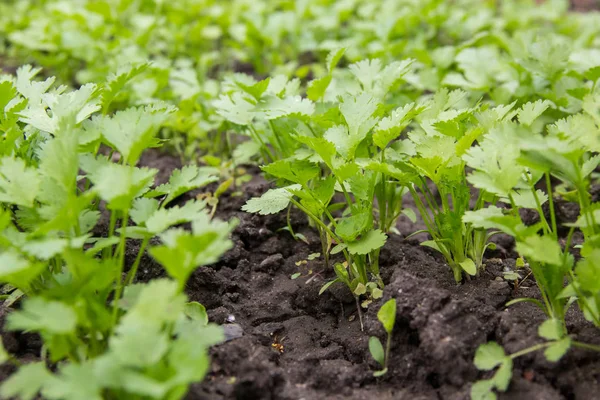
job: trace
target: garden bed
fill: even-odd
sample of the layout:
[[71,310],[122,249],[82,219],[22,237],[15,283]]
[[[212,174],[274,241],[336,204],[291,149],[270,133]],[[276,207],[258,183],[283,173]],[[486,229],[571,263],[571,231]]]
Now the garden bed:
[[[448,267],[437,253],[419,245],[417,240],[392,235],[381,252],[382,275],[386,284],[384,299],[395,297],[398,303],[398,315],[394,332],[389,374],[375,379],[371,373],[378,368],[368,353],[368,336],[375,334],[383,338],[383,331],[375,316],[377,305],[365,314],[365,332],[361,332],[354,299],[342,283],[319,296],[320,287],[333,276],[320,259],[307,261],[309,254],[320,251],[319,239],[301,213],[292,213],[292,227],[306,236],[311,246],[296,240],[287,232],[278,230],[286,225],[285,213],[264,217],[245,213],[239,210],[248,198],[262,194],[270,185],[256,174],[243,188],[244,196],[222,198],[216,215],[223,219],[238,218],[240,222],[233,235],[234,247],[213,268],[202,268],[194,273],[187,286],[188,297],[205,305],[212,321],[224,325],[235,323],[243,329],[243,336],[213,348],[211,372],[202,384],[192,386],[188,399],[468,399],[471,383],[482,376],[473,365],[473,357],[478,345],[494,339],[511,354],[541,341],[536,332],[545,317],[539,309],[528,303],[505,307],[507,301],[521,297],[540,297],[534,280],[527,279],[517,288],[502,277],[505,267],[514,269],[516,254],[508,237],[497,238],[498,247],[486,262],[486,271],[478,278],[456,286]],[[595,399],[600,381],[600,360],[595,352],[574,349],[557,363],[548,362],[540,351],[516,360],[511,388],[499,397],[507,399]],[[580,341],[600,344],[597,328],[584,319],[578,308],[572,307],[567,317],[568,330]],[[176,159],[152,151],[143,162],[166,173],[179,165]],[[139,272],[145,280],[163,274],[160,266],[148,259]],[[420,228],[402,218],[399,226],[404,235]],[[297,271],[303,275],[296,279],[290,279]],[[561,217],[570,218],[566,210]]]

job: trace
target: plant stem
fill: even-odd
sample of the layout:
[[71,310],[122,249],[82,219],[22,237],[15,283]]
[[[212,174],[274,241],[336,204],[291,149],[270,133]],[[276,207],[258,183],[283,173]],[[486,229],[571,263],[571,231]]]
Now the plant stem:
[[133,265],[129,271],[125,280],[125,286],[132,284],[137,272],[141,259],[151,238],[147,237],[143,239],[143,240]]
[[553,344],[553,342],[544,342],[546,343],[541,343],[530,347],[519,351],[508,356],[513,360],[519,357],[527,354],[533,352],[546,348]]
[[118,274],[116,278],[117,285],[113,299],[113,309],[111,331],[117,323],[119,307],[119,302],[123,289],[123,280],[122,276],[124,268],[126,244],[126,228],[128,224],[129,214],[129,209],[126,209],[123,214],[121,229],[121,234],[119,247]]
[[572,342],[573,346],[584,349],[589,350],[600,352],[600,345],[597,345],[585,343],[577,341],[574,341]]
[[[558,232],[557,231],[557,224],[554,206],[553,196],[553,192],[551,182],[550,175],[547,171],[545,174],[548,197],[552,227],[554,238],[557,239]],[[536,196],[536,201],[537,199],[537,194]]]
[[364,327],[363,322],[362,312],[358,296],[355,296],[355,298],[357,309],[357,313],[358,315],[361,328],[361,331],[364,331]]
[[389,356],[391,349],[391,343],[392,335],[390,331],[387,336],[386,346],[384,364],[384,369],[386,369],[388,368],[389,360]]

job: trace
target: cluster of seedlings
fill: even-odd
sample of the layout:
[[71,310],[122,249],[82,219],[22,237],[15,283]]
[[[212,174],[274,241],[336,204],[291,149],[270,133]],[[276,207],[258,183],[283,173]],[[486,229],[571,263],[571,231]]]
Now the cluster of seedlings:
[[[540,350],[549,361],[557,361],[573,347],[600,352],[600,347],[571,338],[564,319],[569,308],[578,306],[587,320],[600,329],[600,204],[591,194],[600,161],[600,21],[598,15],[566,15],[566,1],[503,1],[501,5],[476,0],[444,1],[231,1],[191,0],[167,2],[157,0],[47,1],[24,0],[0,3],[0,66],[19,65],[0,77],[0,278],[5,308],[11,308],[2,329],[37,333],[44,343],[38,361],[24,364],[5,350],[0,350],[0,362],[15,364],[16,372],[0,386],[1,397],[64,399],[182,399],[192,383],[201,381],[209,369],[209,348],[225,339],[222,328],[209,322],[203,305],[188,301],[184,286],[195,269],[216,263],[233,245],[229,237],[237,222],[215,219],[221,194],[237,192],[251,177],[243,167],[258,164],[273,188],[243,205],[245,212],[263,215],[288,212],[287,234],[304,241],[289,221],[290,209],[301,210],[321,240],[321,256],[332,277],[320,291],[343,283],[354,296],[361,326],[363,308],[374,307],[387,335],[385,345],[372,336],[368,349],[382,368],[374,376],[386,375],[396,312],[395,299],[379,305],[385,291],[378,258],[390,235],[426,233],[428,239],[420,243],[440,253],[448,266],[448,279],[467,285],[482,274],[494,234],[513,237],[520,267],[536,280],[541,297],[515,299],[536,304],[548,318],[539,327],[540,343],[509,355],[495,341],[480,346],[473,359],[477,369],[496,372],[472,385],[472,399],[493,399],[510,385],[514,358]],[[161,146],[179,155],[186,164],[161,185],[154,185],[157,170],[139,165],[144,151]],[[143,283],[136,280],[141,261],[146,252],[162,266],[169,277]],[[556,201],[576,203],[579,215],[571,224],[558,223]],[[398,232],[398,218],[422,221],[424,231]],[[197,188],[206,193],[182,205],[176,200]],[[133,262],[127,262],[126,252],[132,242],[140,244]],[[533,210],[539,218],[532,225],[522,218],[523,210]],[[505,277],[517,283],[522,277],[515,270]],[[416,210],[403,207],[407,196],[416,204]],[[272,347],[281,353],[285,345],[276,341]]]

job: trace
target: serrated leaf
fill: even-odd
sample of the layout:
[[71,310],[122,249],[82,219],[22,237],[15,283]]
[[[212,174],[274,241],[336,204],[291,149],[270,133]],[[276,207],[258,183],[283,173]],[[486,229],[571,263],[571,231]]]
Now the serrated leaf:
[[517,241],[516,248],[518,253],[528,258],[544,263],[556,265],[562,265],[562,251],[560,246],[557,241],[548,236],[540,236],[534,235],[526,237],[523,241]]
[[538,101],[525,103],[518,112],[517,115],[520,123],[524,125],[529,126],[547,110],[553,104],[547,100],[536,100]]
[[304,99],[299,96],[287,96],[283,99],[276,96],[270,96],[261,100],[257,107],[257,111],[262,112],[266,119],[271,120],[287,116],[294,115],[311,116],[315,110],[314,104],[308,99]]
[[555,342],[544,350],[544,355],[548,361],[555,362],[561,359],[566,353],[570,348],[572,343],[570,338],[567,337],[562,339]]
[[308,99],[316,102],[323,97],[332,79],[332,75],[327,75],[321,78],[312,80],[308,85],[306,91]]
[[29,288],[29,284],[40,275],[45,268],[44,263],[32,263],[20,254],[15,249],[11,249],[0,252],[0,281],[9,283],[14,286],[23,290],[27,290]]
[[358,240],[353,242],[348,242],[347,247],[348,251],[352,254],[367,254],[377,249],[381,248],[385,244],[387,237],[381,230],[378,229],[369,231],[365,234]]
[[132,207],[130,211],[130,217],[137,225],[141,225],[145,224],[148,219],[159,209],[159,201],[154,199],[142,197],[134,200]]
[[472,385],[470,393],[471,397],[471,400],[496,400],[497,398],[496,394],[492,391],[494,387],[494,383],[492,379],[482,380],[476,382]]
[[498,390],[503,392],[506,391],[510,383],[512,376],[512,371],[513,363],[511,358],[505,358],[494,376],[493,380],[495,385]]
[[38,362],[36,363],[30,363],[19,368],[17,372],[10,376],[7,380],[3,382],[0,388],[0,395],[4,398],[12,398],[17,397],[21,400],[33,400],[42,388],[52,377],[51,373],[46,368],[43,362]]
[[260,197],[255,197],[248,200],[244,206],[242,206],[242,210],[251,213],[258,213],[261,215],[275,214],[283,210],[288,206],[293,195],[290,191],[293,190],[300,190],[301,186],[297,184],[277,189],[270,189]]
[[41,179],[36,169],[27,167],[24,160],[10,157],[5,157],[0,162],[0,202],[18,205],[31,208],[37,195],[38,195],[41,185]]
[[44,384],[42,392],[45,398],[56,400],[77,400],[81,399],[98,400],[103,400],[102,391],[102,387],[95,374],[94,368],[91,363],[84,363],[80,364],[73,363],[60,366],[59,374],[48,380]]
[[538,328],[538,334],[539,336],[548,340],[557,340],[561,339],[564,335],[564,330],[561,321],[557,319],[546,319]]
[[120,210],[129,209],[134,199],[144,194],[153,182],[154,176],[157,172],[157,169],[140,168],[100,161],[91,159],[89,163],[83,163],[82,168],[88,172],[88,177],[94,184],[93,190],[98,193],[100,197],[108,203],[108,208],[112,210]]
[[263,171],[275,177],[287,180],[293,183],[304,185],[309,181],[317,177],[320,173],[320,169],[316,164],[306,161],[279,160],[268,165],[262,167]]
[[480,370],[490,370],[501,364],[506,359],[506,355],[504,349],[500,345],[495,342],[489,342],[479,346],[476,351],[474,359],[474,363],[476,367]]
[[250,125],[257,114],[255,110],[256,105],[255,100],[248,95],[239,92],[235,92],[230,95],[221,95],[218,99],[213,102],[213,104],[216,109],[217,114],[223,117],[229,121],[239,125]]
[[19,330],[39,332],[48,332],[54,334],[68,334],[74,332],[77,324],[77,316],[74,310],[69,306],[61,302],[55,301],[49,301],[39,297],[33,297],[25,300],[21,310],[11,313],[7,318],[7,329],[12,330]]
[[332,72],[339,62],[343,56],[347,48],[343,47],[335,50],[332,50],[328,55],[326,61],[327,68],[330,74]]
[[205,208],[205,203],[198,201],[189,201],[181,207],[177,206],[166,209],[162,208],[153,213],[148,219],[145,224],[149,232],[153,234],[158,234],[164,231],[174,225],[193,221],[199,218],[201,213]]
[[143,151],[149,148],[158,146],[159,141],[155,136],[160,126],[175,109],[171,107],[151,106],[132,108],[116,112],[112,117],[104,116],[92,119],[92,123],[97,125],[106,141],[114,148],[120,152],[128,164],[135,165],[139,159]]

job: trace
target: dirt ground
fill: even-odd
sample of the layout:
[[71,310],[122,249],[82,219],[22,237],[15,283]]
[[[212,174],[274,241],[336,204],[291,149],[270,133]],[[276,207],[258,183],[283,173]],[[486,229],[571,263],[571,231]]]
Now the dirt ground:
[[[385,339],[375,314],[379,306],[375,304],[365,313],[365,332],[361,332],[354,299],[341,283],[319,296],[319,288],[333,276],[321,259],[308,260],[308,255],[320,251],[319,239],[301,214],[292,212],[292,224],[295,230],[304,234],[311,245],[294,240],[288,232],[278,230],[286,225],[285,214],[262,217],[239,211],[247,198],[262,194],[270,185],[257,175],[243,189],[243,196],[223,198],[216,216],[225,219],[235,217],[241,220],[233,235],[234,247],[215,267],[199,269],[188,282],[187,291],[190,298],[205,305],[213,322],[226,325],[235,332],[243,329],[243,336],[213,348],[211,372],[204,382],[192,387],[187,399],[254,399],[277,400],[320,399],[468,399],[471,382],[486,376],[476,371],[472,361],[476,348],[484,342],[495,340],[511,353],[539,342],[537,327],[544,319],[542,312],[530,304],[522,303],[506,309],[505,302],[517,297],[540,297],[534,281],[527,279],[518,289],[502,278],[503,269],[514,267],[515,255],[510,238],[500,236],[496,239],[498,247],[486,261],[486,271],[477,279],[456,286],[449,268],[436,253],[398,235],[390,237],[381,254],[382,276],[386,284],[384,300],[394,296],[399,307],[394,332],[389,374],[375,379],[371,373],[377,368],[368,351],[368,337],[373,334]],[[600,380],[600,358],[593,352],[573,350],[558,363],[549,363],[540,352],[517,359],[509,392],[499,397],[506,399],[596,399]],[[600,333],[573,306],[567,318],[569,330],[579,340],[600,345]],[[165,172],[178,165],[171,157],[149,152],[144,162]],[[142,269],[142,279],[150,279],[163,273],[150,259]],[[406,235],[419,228],[402,219],[399,228]],[[565,220],[573,218],[572,208],[565,205],[559,215]],[[301,278],[291,280],[291,274],[302,272]]]

